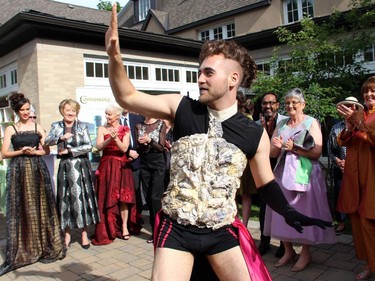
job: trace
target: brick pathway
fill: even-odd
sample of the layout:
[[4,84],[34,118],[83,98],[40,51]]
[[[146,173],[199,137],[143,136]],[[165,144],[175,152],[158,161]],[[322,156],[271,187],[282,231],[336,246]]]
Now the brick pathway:
[[[153,247],[145,242],[150,235],[148,224],[139,236],[133,236],[127,241],[117,239],[112,244],[104,246],[92,246],[87,250],[82,249],[79,242],[80,232],[72,231],[73,241],[64,260],[48,264],[37,263],[14,271],[0,277],[0,281],[15,280],[59,280],[63,281],[88,280],[102,281],[107,280],[141,281],[150,280],[153,257]],[[355,280],[356,272],[360,271],[363,265],[355,259],[352,238],[348,235],[340,235],[338,244],[332,245],[325,245],[311,248],[312,254],[312,262],[306,270],[296,273],[290,271],[291,265],[277,269],[272,265],[276,260],[274,253],[278,245],[278,241],[271,241],[273,246],[264,259],[274,281],[350,281]],[[0,214],[0,247],[2,251],[0,263],[2,263],[5,246],[5,227],[4,216]],[[259,238],[259,225],[255,222],[250,222],[249,229],[257,243]],[[295,247],[298,254],[301,247]],[[94,232],[92,226],[88,233]],[[148,221],[148,217],[144,216],[145,221]]]

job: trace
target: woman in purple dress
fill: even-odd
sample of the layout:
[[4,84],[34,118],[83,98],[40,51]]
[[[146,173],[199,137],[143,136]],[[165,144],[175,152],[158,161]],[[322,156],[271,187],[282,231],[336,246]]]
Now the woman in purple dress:
[[[285,107],[289,117],[279,122],[272,137],[270,157],[278,157],[278,161],[274,171],[275,177],[290,205],[303,214],[307,216],[319,218],[324,220],[331,221],[332,219],[327,199],[325,180],[319,162],[319,158],[322,151],[322,136],[320,126],[317,120],[309,116],[304,114],[303,110],[306,106],[303,94],[300,89],[296,88],[287,93],[285,100]],[[284,218],[267,207],[265,232],[276,239],[283,241],[285,248],[285,255],[276,262],[275,267],[280,267],[289,263],[296,255],[292,243],[298,243],[302,244],[302,250],[298,260],[292,268],[293,272],[304,270],[311,261],[310,250],[310,245],[325,243],[336,243],[336,238],[335,233],[333,228],[324,229],[314,226],[305,227],[304,232],[300,233],[286,223]]]

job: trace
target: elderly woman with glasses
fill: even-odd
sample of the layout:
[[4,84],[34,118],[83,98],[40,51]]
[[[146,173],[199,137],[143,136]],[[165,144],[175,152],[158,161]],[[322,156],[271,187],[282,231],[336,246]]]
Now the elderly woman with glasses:
[[[271,140],[271,146],[270,157],[278,157],[278,161],[274,170],[275,178],[279,184],[289,204],[304,215],[318,218],[329,221],[333,221],[330,211],[327,198],[325,180],[319,162],[322,151],[322,134],[318,121],[311,116],[305,115],[303,111],[306,105],[303,93],[300,89],[296,88],[288,92],[285,97],[285,108],[289,117],[279,122],[276,127]],[[325,243],[336,243],[336,238],[334,228],[322,229],[315,226],[306,227],[303,233],[296,232],[293,228],[286,223],[284,218],[267,207],[266,216],[265,233],[284,242],[285,250],[285,254],[276,262],[275,267],[281,267],[287,265],[296,255],[292,243],[297,243],[302,244],[302,250],[298,259],[290,271],[295,272],[304,270],[311,261],[310,250],[310,245]]]

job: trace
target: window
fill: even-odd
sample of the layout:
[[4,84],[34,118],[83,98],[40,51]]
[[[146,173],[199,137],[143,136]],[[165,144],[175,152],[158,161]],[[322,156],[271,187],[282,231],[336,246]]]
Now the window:
[[12,70],[10,74],[11,74],[11,85],[13,85],[17,84],[17,70],[15,69],[13,70]]
[[139,11],[139,21],[141,21],[145,19],[147,15],[148,11],[150,8],[150,0],[139,0],[139,7],[138,5]]
[[186,82],[189,83],[197,83],[198,77],[197,79],[198,75],[197,71],[191,71],[187,70],[186,73]]
[[213,29],[214,35],[214,39],[223,39],[223,28],[221,27],[217,27],[219,28],[215,28]]
[[227,38],[230,38],[235,37],[235,26],[233,22],[232,24],[228,24],[227,27]]
[[261,64],[257,64],[257,68],[258,72],[261,72],[266,75],[270,75],[271,73],[270,69],[270,65],[266,63],[259,63]]
[[129,79],[142,80],[149,80],[149,72],[148,67],[141,66],[127,65],[125,66]]
[[222,39],[226,39],[231,38],[235,36],[235,24],[233,23],[229,23],[231,24],[227,24],[209,29],[200,31],[199,34],[199,40],[206,41],[204,40]]
[[350,53],[344,52],[346,51],[340,51],[342,52],[330,53],[319,53],[316,57],[322,67],[326,68],[337,67],[344,67],[347,65],[353,64],[354,62],[354,56]]
[[364,55],[364,61],[367,62],[375,62],[375,46],[373,43],[373,45],[369,47],[366,50],[365,48]]
[[86,62],[86,77],[104,78],[108,78],[108,65],[107,63],[91,62]]
[[5,88],[7,87],[6,78],[6,74],[2,74],[1,76],[0,74],[0,88]]
[[204,30],[206,31],[202,31],[200,35],[202,41],[205,41],[210,39],[209,30]]
[[156,81],[164,81],[175,82],[179,82],[180,80],[179,70],[175,69],[159,68],[155,68]]
[[292,23],[298,21],[299,21],[305,16],[315,17],[314,16],[314,10],[313,8],[314,4],[314,0],[284,0],[284,19],[285,23]]
[[16,62],[6,66],[2,68],[0,68],[0,96],[6,96],[10,92],[14,91],[18,91],[18,77],[17,66]]

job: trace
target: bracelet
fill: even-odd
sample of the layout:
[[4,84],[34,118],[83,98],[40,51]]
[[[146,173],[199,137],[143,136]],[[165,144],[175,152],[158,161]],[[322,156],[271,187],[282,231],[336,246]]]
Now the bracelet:
[[292,152],[293,150],[293,152],[297,152],[298,148],[298,147],[293,144]]

